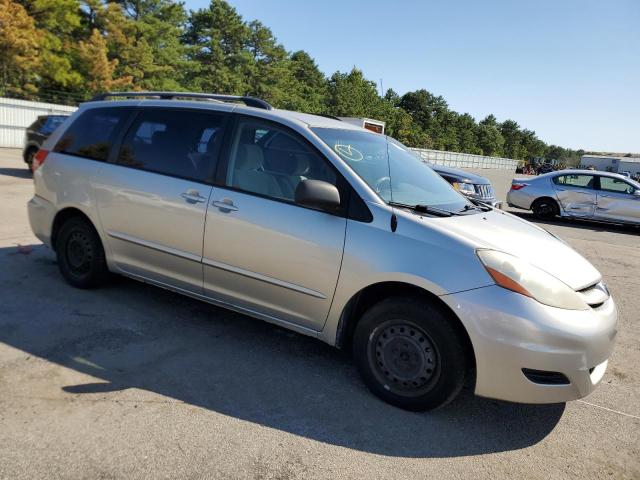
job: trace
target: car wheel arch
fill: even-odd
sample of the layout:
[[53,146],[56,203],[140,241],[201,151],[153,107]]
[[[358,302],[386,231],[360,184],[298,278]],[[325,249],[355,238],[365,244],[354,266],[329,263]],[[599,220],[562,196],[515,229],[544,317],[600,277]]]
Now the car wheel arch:
[[455,327],[461,338],[469,364],[468,369],[475,368],[475,354],[471,340],[465,327],[458,317],[445,302],[433,293],[418,286],[402,282],[390,281],[376,283],[366,286],[352,296],[343,309],[338,323],[335,342],[336,347],[343,350],[350,350],[355,327],[365,311],[378,302],[391,297],[415,297],[424,299],[443,311]]
[[535,204],[544,201],[550,201],[554,206],[555,204],[556,214],[559,215],[562,213],[562,208],[558,199],[551,196],[545,195],[546,196],[541,196],[536,198],[532,201],[530,206],[529,209],[533,211]]
[[98,231],[94,223],[86,213],[75,207],[66,207],[57,212],[54,218],[51,231],[51,248],[55,251],[56,240],[61,227],[64,223],[73,218],[81,218],[89,224],[98,232]]

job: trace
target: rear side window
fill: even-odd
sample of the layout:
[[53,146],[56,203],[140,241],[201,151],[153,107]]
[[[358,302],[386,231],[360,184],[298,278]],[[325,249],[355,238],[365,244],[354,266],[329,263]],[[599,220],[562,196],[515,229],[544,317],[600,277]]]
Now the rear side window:
[[131,126],[126,135],[116,162],[121,165],[173,176],[201,181],[206,181],[212,176],[217,160],[223,137],[225,118],[223,114],[172,109],[164,110],[155,110],[149,109],[141,112]]
[[585,188],[592,189],[594,188],[594,176],[590,175],[580,175],[572,174],[570,175],[566,175],[558,176],[553,178],[553,182],[557,185],[569,187]]
[[64,133],[54,148],[54,151],[106,162],[118,131],[131,112],[131,109],[125,108],[100,108],[89,110],[80,115]]

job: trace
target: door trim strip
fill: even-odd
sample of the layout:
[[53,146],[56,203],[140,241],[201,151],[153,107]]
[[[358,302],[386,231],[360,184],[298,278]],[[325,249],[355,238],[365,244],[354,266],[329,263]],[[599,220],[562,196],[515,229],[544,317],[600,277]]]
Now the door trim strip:
[[122,270],[122,274],[133,279],[159,287],[168,290],[176,292],[195,299],[209,303],[216,306],[230,310],[290,329],[302,334],[318,338],[320,331],[281,319],[281,318],[266,314],[244,307],[240,306],[188,290],[140,275]]
[[275,285],[320,299],[326,299],[327,297],[320,292],[272,277],[247,270],[220,262],[204,257],[202,261],[206,265],[215,268],[238,274],[250,278]]
[[110,231],[106,233],[111,237],[131,243],[146,247],[158,251],[182,258],[200,263],[203,257],[169,247],[153,242],[145,240],[122,233]]

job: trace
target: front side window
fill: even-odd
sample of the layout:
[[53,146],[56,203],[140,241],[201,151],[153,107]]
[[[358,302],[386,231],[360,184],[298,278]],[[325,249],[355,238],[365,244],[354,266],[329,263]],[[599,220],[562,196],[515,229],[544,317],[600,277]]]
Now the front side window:
[[88,110],[80,115],[64,133],[54,148],[55,152],[64,153],[96,160],[107,161],[115,137],[119,129],[132,112],[130,108],[98,108]]
[[216,164],[223,136],[224,116],[212,113],[177,110],[159,110],[143,110],[132,124],[123,141],[116,163],[127,166],[163,174],[201,181],[210,179]]
[[300,182],[307,179],[322,180],[337,185],[337,175],[326,159],[314,150],[300,137],[296,134],[276,125],[258,120],[246,119],[239,122],[232,144],[226,181],[227,185],[245,191],[288,201],[295,202],[295,191]]
[[323,128],[313,128],[314,133],[334,151],[360,177],[387,203],[393,202],[410,206],[422,205],[434,207],[455,213],[465,208],[469,203],[464,197],[453,189],[451,185],[412,153],[405,146],[393,139],[379,134],[355,130]]
[[594,176],[590,175],[572,174],[569,175],[565,175],[554,177],[553,181],[556,185],[568,187],[594,189]]
[[635,191],[636,187],[620,179],[609,177],[600,177],[600,190],[610,192],[631,194]]

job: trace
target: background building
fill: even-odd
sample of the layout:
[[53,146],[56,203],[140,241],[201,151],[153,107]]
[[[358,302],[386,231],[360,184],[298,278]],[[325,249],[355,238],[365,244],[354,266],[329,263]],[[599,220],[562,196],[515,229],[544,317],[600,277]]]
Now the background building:
[[640,174],[640,157],[609,156],[603,155],[583,155],[581,158],[581,167],[586,168],[592,166],[597,170],[614,172],[615,173],[630,172],[632,176]]

